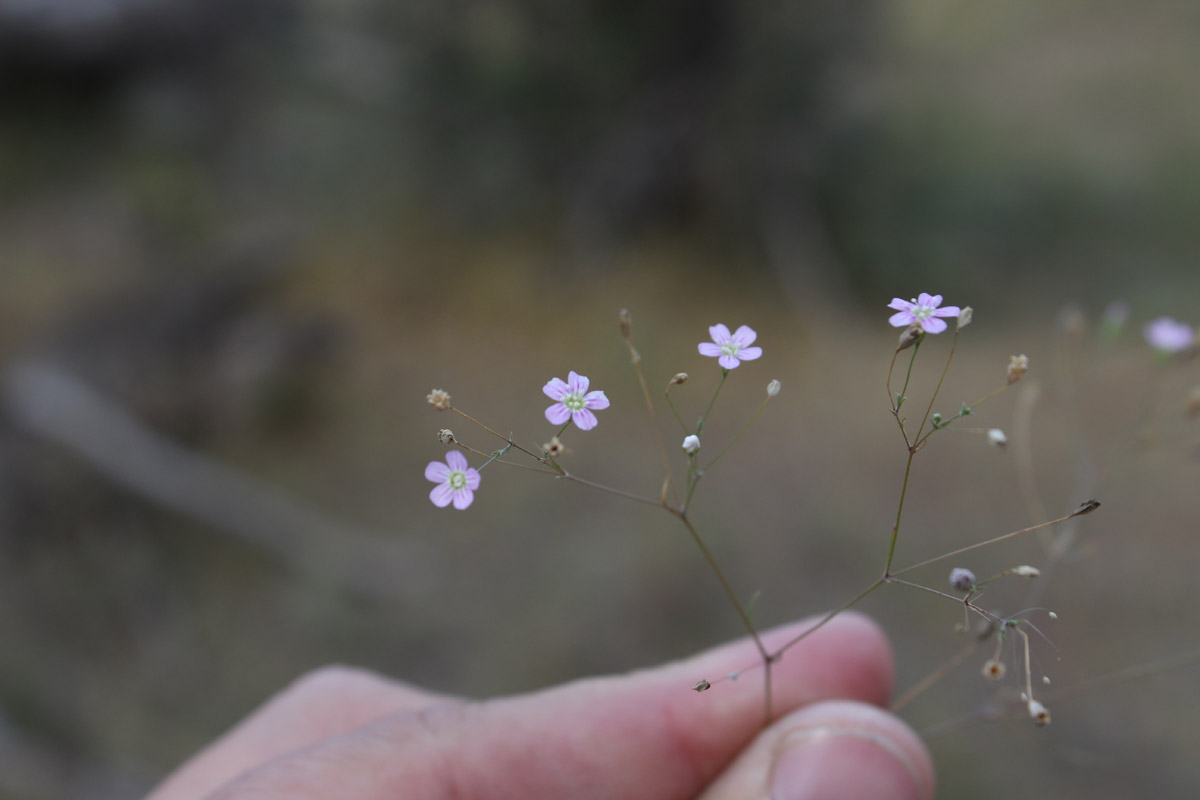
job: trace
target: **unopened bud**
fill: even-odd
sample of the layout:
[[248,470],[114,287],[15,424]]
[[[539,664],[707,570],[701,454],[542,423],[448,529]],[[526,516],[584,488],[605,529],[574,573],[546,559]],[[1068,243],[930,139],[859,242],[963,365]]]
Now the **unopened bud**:
[[427,402],[435,408],[440,411],[448,410],[451,406],[451,397],[449,393],[441,389],[433,389],[427,396]]
[[691,688],[697,692],[703,692],[711,688],[711,683],[705,679],[701,679]]
[[630,339],[632,334],[632,320],[629,310],[624,308],[619,310],[618,317],[619,328],[622,335],[625,339]]
[[688,373],[684,372],[678,372],[670,380],[668,386],[672,385],[683,384],[688,380]]
[[1005,433],[1003,430],[996,428],[992,428],[987,431],[987,437],[990,444],[1003,449],[1007,443],[1007,438]]
[[971,323],[973,316],[973,308],[966,306],[961,308],[959,315],[957,319],[956,330],[960,330]]
[[1002,680],[1006,671],[1006,667],[1004,663],[995,659],[990,659],[984,663],[981,671],[983,676],[989,680],[996,681]]
[[1086,514],[1098,509],[1101,505],[1099,501],[1092,499],[1082,503],[1071,514],[1072,517]]
[[1029,360],[1025,354],[1011,356],[1008,365],[1006,375],[1008,384],[1013,384],[1020,380],[1028,370]]
[[776,379],[772,379],[768,384],[766,389],[768,397],[774,397],[778,395],[781,389],[781,385],[780,381]]
[[972,571],[967,568],[956,567],[951,570],[949,577],[949,583],[955,589],[961,591],[967,591],[973,588],[976,583],[976,577]]
[[701,445],[699,437],[693,434],[686,436],[682,443],[682,447],[685,452],[690,455],[695,453],[700,449]]
[[1037,726],[1042,727],[1050,724],[1051,719],[1049,710],[1043,704],[1036,700],[1030,699],[1027,706],[1029,714]]
[[437,435],[439,441],[444,444],[455,442],[455,438],[453,432],[448,429],[440,429]]
[[1035,567],[1027,565],[1022,565],[1012,569],[1012,574],[1016,575],[1020,577],[1033,578],[1039,577],[1041,573],[1039,569]]
[[920,325],[911,325],[902,332],[899,337],[896,352],[902,351],[912,346],[920,339],[924,332]]

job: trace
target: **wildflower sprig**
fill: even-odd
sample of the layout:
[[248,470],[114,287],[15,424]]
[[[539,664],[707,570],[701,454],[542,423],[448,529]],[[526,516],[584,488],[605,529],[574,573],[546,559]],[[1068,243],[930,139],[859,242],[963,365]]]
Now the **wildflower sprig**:
[[[645,378],[641,356],[634,343],[632,318],[627,310],[618,314],[618,326],[640,386],[662,460],[663,479],[657,497],[617,488],[576,475],[565,466],[563,437],[571,426],[587,433],[602,422],[594,412],[610,408],[606,393],[593,389],[587,377],[571,369],[566,380],[551,378],[541,389],[554,402],[544,410],[545,419],[558,428],[541,447],[526,448],[452,405],[449,393],[436,389],[427,399],[438,411],[451,410],[503,441],[504,446],[489,453],[469,447],[445,429],[438,437],[486,460],[475,470],[469,467],[463,454],[451,450],[445,463],[431,462],[426,477],[439,484],[430,495],[435,504],[467,508],[480,484],[479,471],[493,463],[515,466],[664,510],[679,521],[702,556],[758,651],[758,661],[742,670],[712,679],[705,675],[692,687],[701,692],[760,666],[763,671],[764,718],[772,719],[772,665],[788,650],[886,584],[904,586],[941,597],[960,605],[965,615],[981,619],[999,640],[1011,629],[1023,640],[1025,656],[1025,695],[1028,713],[1041,725],[1049,721],[1049,713],[1034,696],[1029,666],[1029,641],[1020,621],[981,607],[976,601],[986,585],[1007,576],[1036,577],[1038,568],[1027,565],[1010,568],[980,582],[971,571],[958,566],[951,574],[951,585],[958,595],[914,581],[907,576],[921,568],[1060,523],[1095,509],[1099,504],[1091,500],[1067,515],[970,544],[902,568],[895,566],[905,505],[915,456],[926,446],[931,435],[976,412],[977,408],[1019,380],[1029,366],[1025,356],[1014,356],[999,387],[972,404],[963,403],[955,414],[947,417],[933,410],[956,353],[960,332],[972,321],[971,307],[942,306],[942,296],[923,293],[909,302],[896,297],[888,307],[897,311],[888,321],[903,330],[887,371],[888,411],[896,418],[906,448],[906,463],[882,572],[853,597],[826,614],[815,625],[774,649],[765,647],[750,613],[754,600],[743,602],[691,518],[691,504],[702,478],[742,439],[780,390],[779,380],[769,381],[763,399],[730,440],[718,448],[710,459],[705,427],[716,406],[717,398],[735,370],[762,357],[755,330],[743,324],[732,333],[723,323],[708,327],[711,340],[697,344],[699,355],[717,360],[721,375],[693,429],[684,421],[671,390],[690,381],[687,372],[677,372],[667,382],[663,397],[684,435],[680,447],[686,463],[686,479],[679,492],[674,483],[672,463]],[[957,318],[948,355],[920,421],[913,430],[901,414],[912,382],[914,364],[926,338],[947,331],[947,319]],[[901,391],[893,392],[892,379],[901,351],[911,351]],[[1000,429],[982,429],[993,444],[1002,445],[1008,440]],[[521,464],[511,460],[512,453],[532,458],[533,464]]]

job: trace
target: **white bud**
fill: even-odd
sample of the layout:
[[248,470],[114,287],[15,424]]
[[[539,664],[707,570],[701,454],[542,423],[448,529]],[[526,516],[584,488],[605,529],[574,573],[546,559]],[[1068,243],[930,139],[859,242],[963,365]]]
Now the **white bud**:
[[778,395],[781,389],[781,385],[780,381],[776,379],[772,379],[767,386],[767,393],[768,397],[774,397]]
[[1048,725],[1051,720],[1049,711],[1043,704],[1036,700],[1030,699],[1028,703],[1028,711],[1030,716],[1039,727]]
[[693,434],[686,436],[682,443],[682,447],[685,452],[690,455],[695,453],[700,449],[701,445],[699,437]]
[[971,323],[973,315],[973,310],[969,305],[961,308],[960,313],[957,319],[956,329],[960,330]]
[[987,431],[987,437],[990,444],[1003,449],[1007,443],[1007,438],[1005,432],[998,428],[992,428]]
[[1034,578],[1039,577],[1041,573],[1039,569],[1035,567],[1027,565],[1022,565],[1013,569],[1013,574],[1021,577]]

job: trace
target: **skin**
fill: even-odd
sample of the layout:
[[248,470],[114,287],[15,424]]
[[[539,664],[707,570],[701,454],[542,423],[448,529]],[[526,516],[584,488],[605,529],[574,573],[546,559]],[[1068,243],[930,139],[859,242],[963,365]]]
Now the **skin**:
[[[792,649],[774,666],[775,722],[763,728],[761,671],[751,669],[738,682],[722,681],[705,693],[690,691],[697,679],[713,680],[756,663],[756,650],[744,639],[680,661],[619,676],[585,679],[525,695],[479,701],[441,695],[355,669],[331,666],[299,679],[167,778],[147,800],[245,800],[335,798],[342,800],[394,800],[398,798],[532,798],[541,797],[662,799],[679,798],[810,798],[927,800],[933,796],[934,776],[931,761],[919,737],[882,708],[892,688],[892,656],[885,636],[869,619],[848,612]],[[814,622],[810,619],[765,633],[767,647],[790,639]]]

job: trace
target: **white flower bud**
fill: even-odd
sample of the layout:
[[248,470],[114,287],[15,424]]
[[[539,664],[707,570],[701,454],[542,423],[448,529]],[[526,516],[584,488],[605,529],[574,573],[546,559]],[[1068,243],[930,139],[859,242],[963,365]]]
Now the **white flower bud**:
[[701,445],[699,437],[693,434],[686,436],[682,443],[682,447],[685,452],[690,455],[695,453],[700,449]]
[[957,321],[956,329],[960,330],[971,323],[973,315],[973,310],[969,305],[961,308]]
[[1027,565],[1022,565],[1013,569],[1013,574],[1014,574],[1020,577],[1035,578],[1040,576],[1040,570],[1035,567]]
[[768,397],[774,397],[778,395],[781,389],[781,385],[780,381],[776,379],[772,379],[768,384],[766,389]]
[[1030,699],[1028,703],[1028,711],[1030,716],[1039,727],[1045,726],[1049,724],[1051,720],[1049,711],[1043,704],[1036,700]]
[[987,431],[987,437],[990,444],[1003,449],[1007,443],[1007,438],[1005,433],[1003,430],[996,428],[992,428]]

